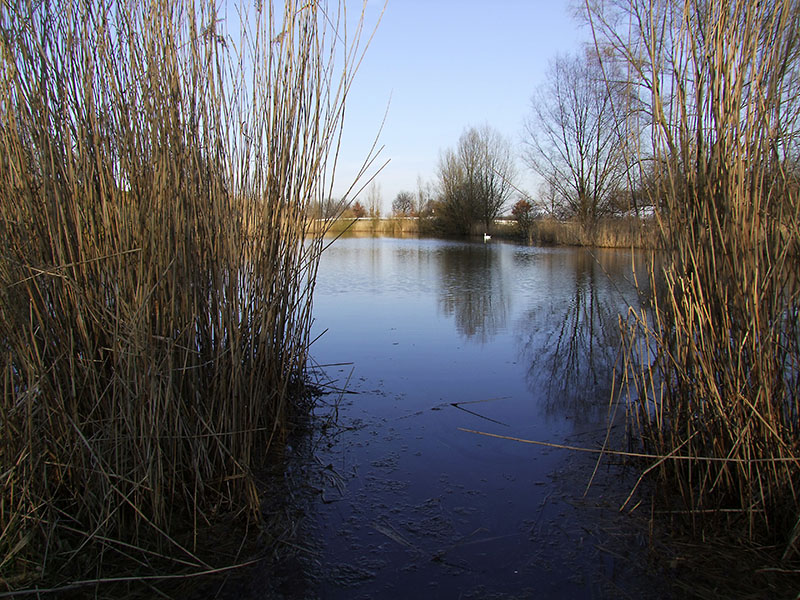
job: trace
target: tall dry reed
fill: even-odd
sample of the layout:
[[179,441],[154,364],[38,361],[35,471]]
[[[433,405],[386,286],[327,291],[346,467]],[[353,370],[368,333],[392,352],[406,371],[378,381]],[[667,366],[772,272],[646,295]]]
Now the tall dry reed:
[[194,550],[198,532],[225,510],[258,516],[259,501],[253,471],[271,447],[285,435],[293,400],[302,384],[309,341],[312,295],[322,238],[308,235],[308,207],[329,197],[344,104],[360,55],[361,19],[347,29],[343,3],[326,11],[318,2],[265,3],[220,13],[214,2],[79,0],[56,3],[20,1],[0,5],[0,348],[3,372],[0,416],[0,576],[11,586],[30,580],[98,577],[117,559],[147,571],[149,561],[166,556],[174,567],[209,568]]
[[800,528],[800,351],[800,200],[798,196],[798,97],[800,5],[794,0],[709,2],[704,0],[631,0],[590,7],[597,41],[617,50],[648,103],[653,137],[637,158],[654,173],[650,199],[658,211],[664,253],[664,289],[650,310],[631,310],[624,334],[631,371],[620,392],[627,393],[635,429],[650,451],[662,457],[647,470],[658,474],[663,497],[673,514],[687,515],[697,531],[710,533],[709,524],[752,538],[783,542],[787,555],[798,553]]

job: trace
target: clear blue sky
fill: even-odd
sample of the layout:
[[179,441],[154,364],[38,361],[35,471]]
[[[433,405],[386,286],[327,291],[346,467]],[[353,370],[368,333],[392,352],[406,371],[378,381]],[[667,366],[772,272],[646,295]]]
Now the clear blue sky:
[[[392,160],[376,180],[380,185],[384,212],[388,212],[395,196],[400,190],[416,191],[417,176],[434,181],[440,150],[455,146],[465,127],[488,124],[509,138],[519,154],[523,123],[530,110],[530,98],[537,86],[542,85],[549,60],[559,53],[575,51],[591,36],[571,16],[569,0],[390,0],[358,75],[347,105],[344,142],[334,193],[343,193],[369,148],[388,108],[388,116],[379,142],[385,146],[381,157]],[[530,193],[535,192],[535,178],[518,159],[519,184]],[[367,12],[368,27],[373,25],[384,5],[383,0],[369,0]],[[360,0],[348,0],[348,7],[360,7]]]

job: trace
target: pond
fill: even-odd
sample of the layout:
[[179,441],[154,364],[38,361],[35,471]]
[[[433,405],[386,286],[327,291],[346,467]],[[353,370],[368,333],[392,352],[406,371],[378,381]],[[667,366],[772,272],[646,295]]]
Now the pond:
[[[315,456],[325,474],[304,518],[305,580],[294,590],[297,597],[346,598],[440,597],[445,598],[574,598],[659,597],[667,588],[649,568],[645,514],[620,509],[636,477],[604,458],[587,493],[598,455],[565,450],[558,445],[598,448],[605,436],[614,367],[619,347],[618,314],[638,302],[631,251],[526,247],[492,240],[488,243],[421,239],[353,238],[337,240],[323,255],[315,294],[313,358],[335,387],[348,391],[328,394],[320,411],[338,418],[335,430],[316,439]],[[554,445],[520,443],[509,437]]]

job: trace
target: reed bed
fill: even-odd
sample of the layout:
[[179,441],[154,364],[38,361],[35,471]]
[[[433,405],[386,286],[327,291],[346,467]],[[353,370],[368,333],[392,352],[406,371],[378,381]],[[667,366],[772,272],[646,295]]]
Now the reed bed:
[[654,219],[642,219],[631,217],[611,218],[598,221],[591,232],[587,232],[578,221],[563,221],[546,218],[533,219],[523,235],[529,243],[547,246],[551,245],[562,246],[588,246],[606,248],[655,248],[658,242],[658,229]]
[[266,3],[221,15],[213,2],[78,0],[59,3],[9,2],[0,5],[0,331],[3,388],[0,409],[0,583],[12,589],[32,583],[101,579],[118,563],[127,575],[159,575],[152,570],[207,572],[215,567],[202,558],[197,537],[224,514],[258,520],[260,500],[254,470],[284,437],[304,381],[314,283],[323,237],[308,232],[308,207],[329,197],[346,96],[360,57],[363,16],[348,28],[343,3],[326,11],[318,2]]
[[797,559],[800,548],[800,332],[800,214],[797,137],[800,6],[795,1],[754,2],[739,0],[729,2],[633,0],[616,4],[623,12],[591,13],[597,37],[616,49],[647,97],[653,123],[651,143],[637,157],[655,166],[651,200],[658,209],[663,264],[663,286],[648,309],[631,309],[622,329],[629,370],[618,388],[629,409],[634,431],[649,452],[661,457],[645,470],[658,478],[660,508],[701,535],[779,545],[783,559]]

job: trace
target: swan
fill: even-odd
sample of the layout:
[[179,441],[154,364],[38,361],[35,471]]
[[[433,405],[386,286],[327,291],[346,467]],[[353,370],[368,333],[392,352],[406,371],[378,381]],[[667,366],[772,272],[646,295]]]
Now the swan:
[[491,239],[491,235],[484,233],[483,237],[484,241],[485,242]]

